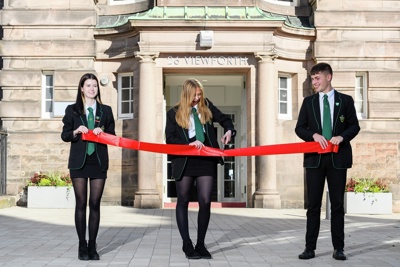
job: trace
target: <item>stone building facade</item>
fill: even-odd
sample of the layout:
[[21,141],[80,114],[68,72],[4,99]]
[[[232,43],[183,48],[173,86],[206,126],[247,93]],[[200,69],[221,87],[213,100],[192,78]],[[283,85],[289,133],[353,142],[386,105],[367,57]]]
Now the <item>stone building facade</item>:
[[[203,82],[206,94],[220,109],[233,117],[238,134],[231,147],[242,147],[283,143],[301,142],[294,133],[298,111],[304,97],[313,94],[308,71],[315,62],[329,62],[334,70],[333,86],[338,90],[354,97],[362,131],[353,141],[354,161],[349,177],[378,177],[391,185],[394,212],[400,212],[400,84],[399,75],[400,5],[398,1],[380,0],[368,1],[346,0],[246,0],[240,1],[188,0],[97,0],[29,1],[3,0],[0,16],[2,29],[0,45],[1,66],[0,79],[1,92],[0,111],[1,125],[8,133],[7,194],[16,196],[21,190],[25,181],[37,171],[67,171],[69,144],[61,142],[62,117],[66,105],[74,102],[79,78],[86,72],[96,73],[101,82],[102,101],[113,108],[117,135],[146,142],[164,143],[165,114],[167,109],[176,103],[180,87],[186,78],[194,77]],[[220,168],[216,181],[214,200],[218,202],[245,203],[246,207],[274,208],[302,208],[304,204],[304,173],[301,154],[226,159],[228,163]],[[132,205],[139,208],[159,208],[175,201],[173,181],[169,180],[169,165],[167,155],[109,147],[110,157],[109,175],[102,204]]]

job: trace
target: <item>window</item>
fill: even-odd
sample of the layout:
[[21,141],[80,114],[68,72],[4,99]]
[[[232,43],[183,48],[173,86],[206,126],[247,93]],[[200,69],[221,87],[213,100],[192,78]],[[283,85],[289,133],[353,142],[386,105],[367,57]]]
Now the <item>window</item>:
[[292,114],[291,85],[291,77],[288,75],[281,75],[279,76],[278,85],[278,118],[281,119],[286,119],[288,120],[292,118]]
[[53,118],[54,114],[54,77],[53,72],[43,72],[42,77],[42,118]]
[[275,4],[290,6],[298,6],[298,5],[300,1],[298,0],[266,0],[267,2],[271,2]]
[[124,74],[119,74],[118,79],[118,117],[121,119],[128,119],[133,118],[133,77],[132,73],[126,73]]
[[140,2],[144,2],[144,0],[109,0],[109,5],[116,5],[131,4]]
[[358,73],[356,74],[355,83],[355,100],[354,98],[355,104],[355,108],[359,119],[367,119],[367,77],[366,73]]

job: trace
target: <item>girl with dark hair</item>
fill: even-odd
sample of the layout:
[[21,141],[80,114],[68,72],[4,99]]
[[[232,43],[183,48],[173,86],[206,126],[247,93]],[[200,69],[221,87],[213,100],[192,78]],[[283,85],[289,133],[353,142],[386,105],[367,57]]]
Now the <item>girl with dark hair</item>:
[[[63,120],[63,127],[61,135],[62,141],[71,142],[68,166],[73,184],[76,202],[75,213],[75,225],[79,240],[78,258],[81,260],[99,260],[99,255],[96,250],[96,241],[99,227],[100,217],[100,204],[107,176],[108,164],[109,162],[107,145],[84,141],[82,140],[81,135],[86,133],[91,129],[96,136],[103,132],[115,135],[115,123],[111,107],[102,104],[100,94],[98,78],[93,74],[87,73],[82,76],[80,80],[75,104],[67,106]],[[88,230],[89,242],[86,241],[86,216],[88,193],[88,180],[90,185],[89,190],[89,215]]]
[[[204,242],[210,218],[211,196],[213,184],[213,180],[216,176],[216,169],[218,161],[223,164],[222,158],[197,156],[174,156],[170,155],[171,159],[172,174],[172,178],[176,180],[177,199],[176,214],[176,218],[179,231],[183,241],[183,245],[182,249],[188,259],[198,259],[200,258],[211,259],[211,255],[207,249]],[[194,146],[199,150],[206,146],[217,148],[219,147],[213,123],[218,122],[224,129],[225,133],[221,139],[223,144],[227,144],[236,133],[231,118],[224,114],[207,99],[204,96],[204,92],[203,87],[199,81],[195,79],[190,79],[184,82],[179,103],[167,112],[166,132],[166,143],[171,144],[186,144]],[[188,207],[190,196],[190,190],[194,183],[196,184],[199,205],[198,222],[197,243],[194,248],[189,234],[188,225]]]

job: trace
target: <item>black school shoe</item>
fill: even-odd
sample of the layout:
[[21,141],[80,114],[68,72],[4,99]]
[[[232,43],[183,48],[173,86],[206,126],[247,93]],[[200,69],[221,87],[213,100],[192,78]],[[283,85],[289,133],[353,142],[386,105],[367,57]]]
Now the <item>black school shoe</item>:
[[81,241],[79,242],[78,253],[78,258],[79,260],[83,260],[87,261],[91,259],[89,257],[88,250],[87,241],[85,240],[86,241]]
[[90,260],[99,260],[100,258],[98,253],[96,249],[97,247],[97,245],[95,241],[89,241],[88,248],[88,252]]
[[299,254],[299,259],[307,260],[310,259],[315,258],[315,254],[314,250],[310,250],[306,249],[302,252],[304,253]]
[[195,249],[200,255],[202,259],[211,259],[212,257],[211,255],[205,246],[204,241],[198,241],[195,247]]
[[187,240],[189,241],[183,241],[183,245],[182,249],[186,256],[186,258],[191,259],[200,259],[201,257],[201,255],[194,249],[193,244],[191,240]]
[[344,255],[344,250],[342,249],[336,249],[338,250],[334,250],[333,255],[332,257],[337,260],[346,260],[347,258],[345,254]]

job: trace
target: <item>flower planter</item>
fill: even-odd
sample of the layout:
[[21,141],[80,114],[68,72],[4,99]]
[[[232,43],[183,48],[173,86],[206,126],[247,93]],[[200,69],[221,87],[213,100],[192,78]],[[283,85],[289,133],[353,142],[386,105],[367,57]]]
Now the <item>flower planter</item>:
[[392,214],[392,193],[362,193],[346,192],[344,200],[344,208],[346,213],[357,214]]
[[27,201],[27,207],[30,208],[75,208],[75,200],[74,191],[72,187],[62,186],[54,187],[56,186],[28,186]]

